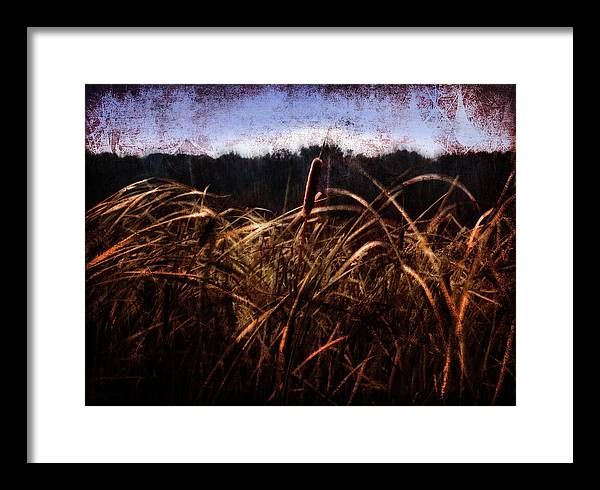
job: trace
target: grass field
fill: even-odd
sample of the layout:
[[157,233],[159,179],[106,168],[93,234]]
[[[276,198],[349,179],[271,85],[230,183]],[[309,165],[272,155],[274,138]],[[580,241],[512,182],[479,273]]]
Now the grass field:
[[[146,179],[128,186],[89,209],[86,214],[86,404],[161,404],[426,405],[449,404],[482,405],[515,403],[515,199],[513,170],[493,205],[483,207],[456,175],[421,174],[388,188],[362,170],[377,196],[368,200],[344,188],[310,189],[304,205],[277,215],[266,210],[228,208],[227,198],[167,179]],[[404,193],[427,182],[442,183],[444,189],[420,215],[411,216],[404,210]],[[459,222],[449,198],[459,195],[478,217],[474,225]]]

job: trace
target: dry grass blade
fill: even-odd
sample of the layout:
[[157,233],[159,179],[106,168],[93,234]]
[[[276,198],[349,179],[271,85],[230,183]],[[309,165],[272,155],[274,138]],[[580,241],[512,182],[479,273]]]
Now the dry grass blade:
[[500,395],[508,367],[509,361],[512,354],[512,349],[513,341],[515,330],[515,323],[513,322],[508,336],[507,338],[505,350],[497,384],[496,385],[494,394],[491,405],[495,405],[496,404]]
[[477,209],[479,209],[479,205],[477,201],[470,191],[462,184],[455,178],[450,177],[445,175],[437,174],[425,174],[409,179],[401,184],[398,188],[394,189],[390,192],[395,193],[399,190],[408,186],[419,182],[430,181],[434,180],[441,181],[448,183],[453,187],[456,187],[462,191],[469,199]]
[[473,246],[480,232],[481,228],[481,224],[484,219],[494,211],[493,207],[480,216],[473,229],[467,243],[467,254],[469,253]]
[[367,358],[360,363],[359,368],[357,375],[356,380],[349,398],[346,405],[351,405],[359,389],[364,375],[364,371],[368,361],[372,359],[371,353],[373,349],[373,345],[369,351]]
[[349,258],[345,261],[336,274],[330,281],[327,285],[325,289],[329,288],[332,284],[339,280],[345,274],[349,267],[356,265],[365,254],[374,248],[379,247],[385,248],[386,244],[380,241],[373,241],[367,243],[363,245]]
[[236,342],[240,341],[248,334],[261,324],[279,308],[288,297],[289,296],[285,296],[282,300],[278,302],[275,306],[266,311],[257,318],[248,323],[236,337]]
[[334,345],[342,341],[347,339],[349,337],[346,335],[338,338],[334,340],[328,342],[309,355],[309,356],[294,369],[294,373],[296,373],[300,370],[311,360],[317,356],[322,352],[328,349]]

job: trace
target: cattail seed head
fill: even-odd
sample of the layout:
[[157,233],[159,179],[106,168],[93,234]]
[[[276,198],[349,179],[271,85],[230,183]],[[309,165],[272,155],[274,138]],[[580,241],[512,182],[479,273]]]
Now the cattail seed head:
[[303,216],[306,220],[314,207],[315,197],[317,190],[319,178],[323,164],[322,160],[317,157],[312,161],[308,177],[303,204]]

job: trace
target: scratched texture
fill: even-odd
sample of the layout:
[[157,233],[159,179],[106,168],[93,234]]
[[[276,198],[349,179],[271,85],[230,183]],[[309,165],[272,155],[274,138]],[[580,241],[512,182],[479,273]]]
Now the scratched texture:
[[475,151],[515,151],[515,85],[86,85],[86,150],[93,153],[111,152],[120,155],[144,155],[158,152],[216,156],[231,152],[246,156],[255,156],[283,149],[295,151],[304,146],[321,143],[328,130],[330,139],[344,150],[372,156],[400,149],[414,150],[426,156]]

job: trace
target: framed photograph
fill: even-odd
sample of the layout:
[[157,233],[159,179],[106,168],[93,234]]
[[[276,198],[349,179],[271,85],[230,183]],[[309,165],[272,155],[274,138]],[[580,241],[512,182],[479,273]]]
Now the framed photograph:
[[[572,149],[573,29],[301,29],[80,29],[28,28],[30,220],[32,282],[29,286],[28,367],[28,462],[572,462]],[[563,264],[548,282],[548,263]],[[559,221],[564,232],[548,238],[548,231]]]

